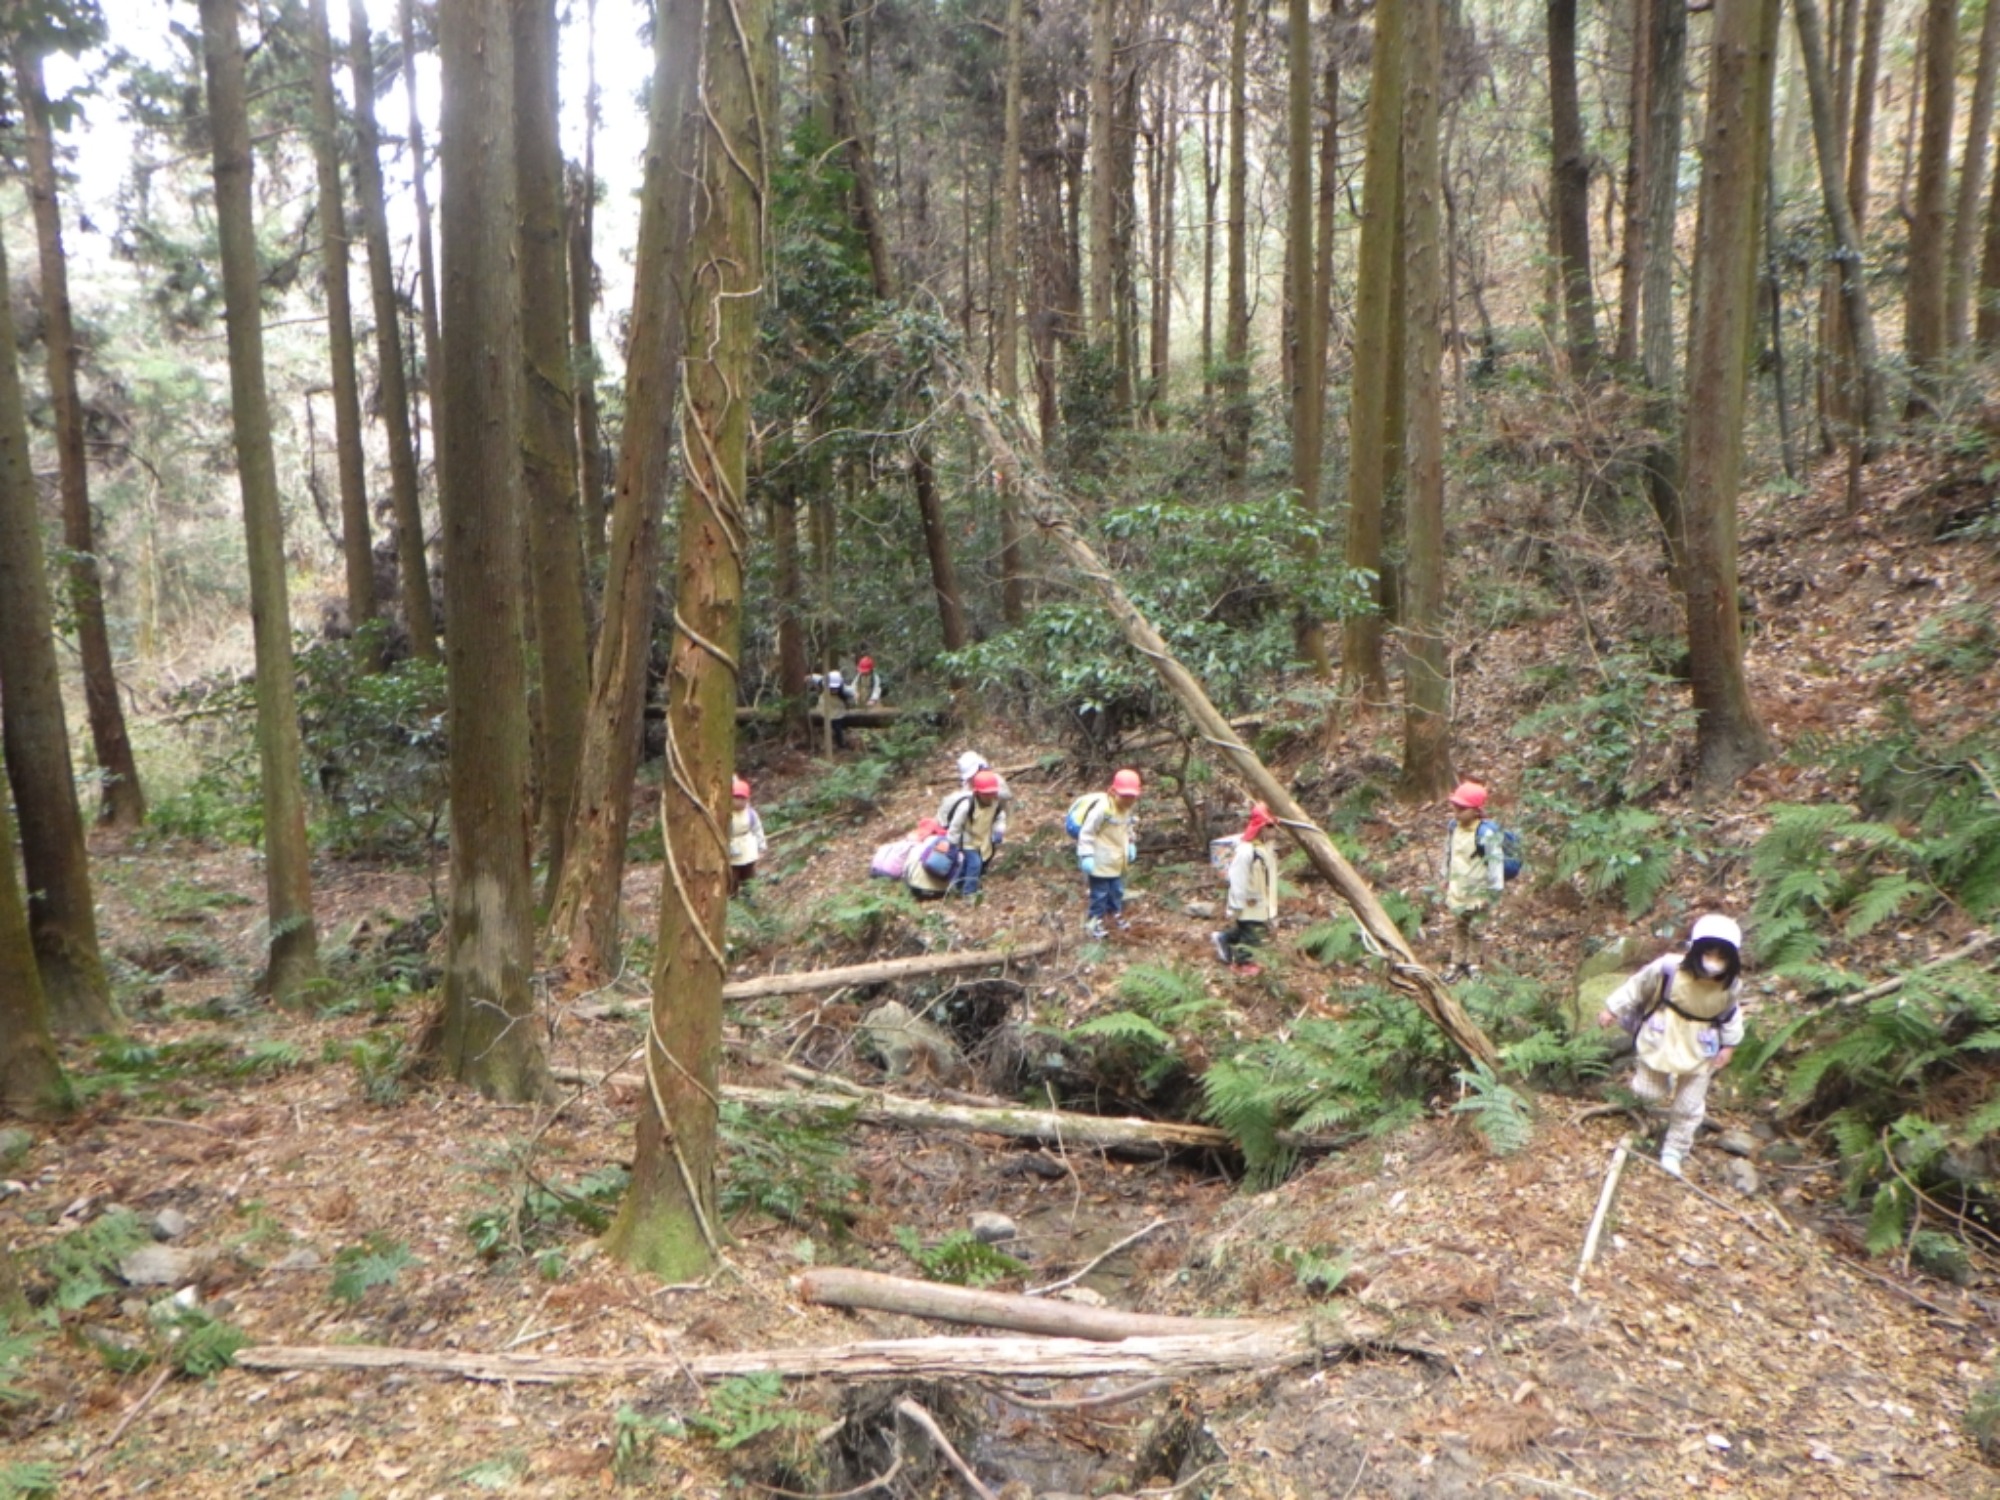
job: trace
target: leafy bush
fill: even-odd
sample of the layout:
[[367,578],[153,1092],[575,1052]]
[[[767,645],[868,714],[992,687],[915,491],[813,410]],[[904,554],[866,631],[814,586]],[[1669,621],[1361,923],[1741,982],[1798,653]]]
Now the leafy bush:
[[897,1242],[928,1280],[975,1287],[984,1287],[1027,1270],[1025,1264],[984,1242],[966,1230],[954,1230],[934,1246],[924,1247],[916,1231],[906,1226],[899,1226],[895,1232]]
[[41,1270],[53,1283],[52,1303],[62,1311],[76,1311],[119,1289],[116,1268],[122,1257],[150,1241],[150,1235],[136,1215],[123,1210],[105,1215],[46,1245],[37,1258]]
[[686,1417],[686,1427],[709,1436],[720,1451],[730,1451],[768,1433],[792,1430],[812,1425],[813,1417],[788,1402],[781,1376],[766,1372],[724,1379],[710,1390],[705,1411]]
[[854,1110],[795,1112],[749,1108],[724,1100],[719,1111],[723,1147],[719,1199],[725,1215],[753,1209],[799,1227],[816,1222],[837,1233],[844,1232],[852,1216],[850,1199],[860,1191],[860,1181],[848,1168],[846,1133],[854,1118]]
[[547,1241],[563,1224],[572,1224],[595,1236],[609,1228],[612,1210],[629,1185],[630,1173],[624,1166],[615,1164],[593,1171],[567,1185],[530,1180],[521,1194],[506,1207],[484,1210],[469,1217],[464,1228],[480,1256],[492,1261],[509,1250],[528,1254]]
[[[1553,740],[1551,758],[1530,768],[1525,777],[1530,803],[1552,811],[1575,805],[1601,809],[1641,800],[1658,789],[1673,769],[1674,757],[1693,731],[1695,717],[1682,685],[1654,669],[1637,652],[1615,654],[1604,662],[1595,690],[1582,697],[1549,702],[1521,720],[1512,728],[1515,738],[1545,736]],[[1553,688],[1572,682],[1574,666],[1553,663],[1530,670],[1530,678]]]
[[295,654],[304,755],[316,778],[323,812],[322,840],[332,852],[351,857],[412,859],[426,856],[437,835],[448,792],[444,670],[442,664],[411,658],[376,671],[365,640],[349,642],[315,641],[303,645]]
[[400,1034],[385,1030],[371,1030],[350,1041],[329,1040],[323,1045],[322,1056],[325,1061],[345,1061],[354,1065],[366,1102],[386,1108],[398,1104],[405,1098],[405,1079],[411,1060],[406,1057],[404,1039]]
[[1478,1061],[1472,1069],[1458,1071],[1454,1077],[1467,1089],[1466,1095],[1453,1105],[1453,1112],[1467,1115],[1475,1128],[1497,1155],[1515,1155],[1531,1142],[1533,1130],[1532,1106],[1525,1096],[1501,1080],[1487,1064]]
[[1104,1074],[1136,1073],[1142,1091],[1149,1093],[1182,1066],[1178,1050],[1182,1035],[1214,1029],[1221,1020],[1223,1004],[1209,992],[1203,979],[1185,968],[1139,963],[1127,970],[1118,983],[1118,995],[1129,1007],[1085,1021],[1067,1033],[1072,1042],[1093,1042],[1100,1061],[1097,1071]]
[[334,1257],[334,1274],[329,1287],[329,1295],[335,1300],[354,1307],[375,1287],[393,1284],[414,1258],[406,1244],[378,1233],[369,1235],[362,1244],[344,1246]]
[[1558,881],[1581,877],[1587,894],[1597,899],[1617,895],[1634,921],[1650,910],[1671,877],[1685,837],[1658,815],[1634,806],[1627,805],[1578,815],[1569,823],[1569,834],[1558,850],[1554,869]]

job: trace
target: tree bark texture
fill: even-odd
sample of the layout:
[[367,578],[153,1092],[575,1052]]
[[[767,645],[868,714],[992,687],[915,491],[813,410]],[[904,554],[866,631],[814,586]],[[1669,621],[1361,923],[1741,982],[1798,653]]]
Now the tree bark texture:
[[443,354],[439,432],[446,616],[445,657],[450,740],[451,888],[437,1049],[445,1073],[495,1099],[538,1099],[549,1087],[530,985],[533,934],[529,892],[528,725],[523,637],[523,488],[520,461],[522,343],[516,253],[515,69],[508,0],[456,0],[439,10],[443,86],[440,148],[443,171],[440,254]]
[[1224,478],[1233,498],[1240,498],[1246,473],[1252,417],[1249,382],[1247,97],[1248,0],[1230,0],[1230,39],[1228,59],[1225,281],[1223,364],[1220,381]]
[[255,654],[257,721],[270,946],[266,984],[281,1005],[302,1003],[319,970],[305,821],[283,529],[265,375],[259,268],[252,203],[252,161],[236,0],[201,0],[201,18],[225,304],[233,431],[244,514]]
[[[110,1032],[119,1025],[99,947],[83,821],[75,792],[33,471],[30,457],[11,298],[0,295],[0,739],[19,817],[30,937],[49,1020],[65,1034]],[[4,248],[0,244],[0,289],[11,288]],[[0,858],[13,859],[9,843]]]
[[940,1321],[1046,1336],[1114,1342],[1127,1338],[1202,1333],[1220,1337],[1272,1330],[1280,1326],[1263,1319],[1198,1318],[1134,1313],[1120,1309],[908,1279],[877,1272],[839,1267],[807,1269],[795,1282],[800,1299],[808,1304],[899,1313]]
[[[1287,262],[1292,295],[1292,413],[1293,485],[1302,506],[1316,519],[1320,510],[1324,412],[1321,322],[1324,293],[1318,280],[1314,249],[1313,146],[1313,97],[1315,82],[1309,0],[1288,0],[1288,113],[1289,129]],[[1294,625],[1297,652],[1322,682],[1331,678],[1322,622],[1310,608],[1300,608]],[[1314,538],[1303,546],[1308,567],[1316,573],[1320,548]]]
[[1729,786],[1768,754],[1768,741],[1750,698],[1745,674],[1738,597],[1737,517],[1744,411],[1767,168],[1777,15],[1777,0],[1717,0],[1695,256],[1683,456],[1689,650],[1701,785],[1712,790]]
[[1358,922],[1388,957],[1389,982],[1404,990],[1447,1037],[1470,1057],[1494,1066],[1498,1059],[1490,1041],[1433,972],[1419,961],[1368,885],[1216,709],[1199,681],[1172,655],[1166,643],[1076,529],[1075,508],[1024,457],[1020,444],[1008,438],[990,409],[960,373],[964,404],[997,463],[1016,472],[1040,532],[1058,546],[1101,598],[1130,645],[1151,664],[1194,721],[1201,738],[1262,799],[1354,913]]
[[1628,369],[1639,363],[1639,331],[1642,287],[1646,258],[1646,205],[1649,188],[1650,120],[1656,70],[1653,61],[1655,11],[1666,0],[1632,0],[1631,66],[1627,92],[1629,129],[1624,185],[1624,213],[1621,231],[1619,313],[1613,360]]
[[1980,246],[1980,209],[1985,198],[1995,106],[1996,71],[2000,64],[2000,4],[1987,3],[1981,28],[1974,85],[1970,103],[1952,223],[1947,296],[1947,347],[1958,350],[1970,341],[1972,330],[1972,291],[1976,274],[1975,260]]
[[603,622],[594,656],[568,860],[551,909],[549,948],[560,957],[573,982],[595,985],[610,977],[618,947],[620,905],[634,777],[642,748],[647,671],[651,655],[662,518],[672,482],[683,335],[678,289],[688,251],[688,187],[682,146],[697,126],[689,113],[699,52],[690,39],[700,23],[676,11],[655,28],[653,75],[625,385],[625,415],[612,515]]
[[1947,347],[1947,268],[1950,250],[1949,219],[1950,154],[1955,93],[1958,0],[1927,0],[1923,26],[1924,71],[1921,132],[1918,147],[1916,184],[1910,221],[1905,310],[1905,354],[1916,381],[1910,400],[1910,416],[1929,409],[1937,375]]
[[48,368],[59,470],[70,604],[74,616],[87,716],[100,780],[99,823],[130,829],[143,823],[146,804],[123,714],[105,614],[90,500],[83,416],[78,390],[78,354],[68,287],[52,129],[40,53],[25,37],[15,44],[16,73],[25,128],[29,197],[37,233]]
[[423,662],[439,661],[408,388],[404,373],[401,325],[380,160],[380,138],[374,111],[375,77],[372,39],[363,0],[350,0],[350,53],[356,104],[356,182],[367,245],[381,411],[386,433],[396,537],[401,604],[412,653]]
[[[23,889],[14,859],[14,827],[8,797],[0,787],[0,1116],[50,1118],[70,1113],[75,1103],[53,1043],[48,1011],[29,928]],[[8,1311],[0,1305],[0,1319]]]
[[1408,553],[1403,606],[1405,721],[1401,794],[1414,802],[1441,798],[1452,786],[1449,689],[1444,636],[1444,455],[1441,325],[1443,292],[1440,133],[1442,58],[1442,0],[1410,0],[1404,7],[1408,31],[1407,74],[1404,102],[1403,195],[1406,292],[1404,389],[1408,416],[1406,486]]
[[[362,421],[351,304],[350,249],[341,172],[339,124],[333,81],[333,58],[326,0],[308,0],[308,58],[322,289],[326,309],[331,389],[334,409],[335,453],[350,626],[360,639],[377,617],[370,517],[362,439]],[[369,644],[370,659],[380,662],[384,642],[376,640]]]
[[1353,352],[1350,414],[1347,566],[1375,574],[1377,609],[1348,618],[1343,630],[1343,676],[1349,687],[1372,703],[1385,704],[1389,696],[1385,659],[1384,520],[1388,474],[1385,437],[1389,388],[1401,382],[1400,363],[1391,363],[1395,271],[1402,238],[1401,169],[1404,80],[1404,6],[1377,6],[1365,150],[1361,224],[1353,308]]
[[1685,581],[1685,560],[1677,435],[1679,416],[1674,398],[1676,346],[1673,291],[1676,235],[1680,209],[1679,178],[1682,120],[1686,91],[1687,11],[1677,0],[1648,0],[1648,34],[1645,50],[1650,70],[1645,121],[1634,125],[1645,134],[1644,204],[1640,264],[1638,355],[1644,384],[1650,393],[1647,409],[1649,425],[1662,436],[1644,454],[1647,498],[1659,525],[1671,582],[1679,589]]
[[[1007,0],[1006,20],[1003,141],[1000,177],[997,273],[994,278],[995,362],[998,393],[1011,409],[1020,404],[1021,226],[1022,79],[1025,22],[1023,0]],[[1011,627],[1023,623],[1026,612],[1022,526],[1018,500],[1005,477],[998,479],[1003,622]]]
[[[1563,306],[1569,371],[1573,379],[1586,380],[1592,375],[1597,353],[1594,298],[1590,264],[1589,213],[1590,156],[1583,132],[1576,66],[1576,0],[1548,0],[1547,17],[1552,170],[1551,203]],[[1424,81],[1413,65],[1409,87],[1416,89]]]
[[[769,0],[740,0],[726,12],[708,8],[699,79],[700,126],[691,147],[692,229],[680,290],[687,351],[680,448],[683,458],[674,636],[670,654],[663,822],[665,866],[650,1029],[645,1047],[647,1091],[640,1109],[633,1181],[605,1243],[616,1257],[673,1281],[702,1273],[716,1251],[715,1156],[728,881],[727,832],[734,753],[747,526],[744,491],[763,266],[771,96]],[[666,13],[675,46],[694,47],[702,7],[689,4]]]
[[2000,348],[2000,171],[1994,171],[1981,258],[1977,313],[1974,321],[1976,345],[1983,355]]
[[557,106],[557,30],[554,0],[510,0],[516,74],[513,96],[518,204],[518,247],[524,386],[519,446],[525,482],[540,714],[539,803],[550,901],[560,880],[575,795],[590,683],[588,628],[584,583],[583,530],[578,498],[576,429],[571,386],[571,345],[566,292],[565,217]]

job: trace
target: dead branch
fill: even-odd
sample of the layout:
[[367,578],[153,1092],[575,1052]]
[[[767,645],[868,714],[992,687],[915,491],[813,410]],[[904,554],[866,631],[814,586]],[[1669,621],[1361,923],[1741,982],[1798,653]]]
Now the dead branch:
[[703,1382],[768,1372],[791,1378],[822,1376],[851,1379],[1011,1377],[1084,1378],[1119,1375],[1170,1376],[1274,1367],[1357,1354],[1370,1345],[1320,1341],[1303,1325],[1266,1325],[1251,1334],[1202,1333],[1128,1339],[1113,1343],[1079,1339],[950,1337],[862,1342],[788,1350],[746,1351],[688,1357],[684,1362],[653,1353],[603,1357],[445,1351],[360,1345],[254,1346],[239,1351],[236,1362],[243,1368],[278,1371],[413,1370],[483,1381],[546,1384],[577,1380],[638,1380],[691,1374]]
[[1597,1254],[1600,1237],[1630,1153],[1633,1137],[1628,1134],[1618,1144],[1609,1163],[1595,1211],[1589,1223],[1578,1267],[1572,1282],[1572,1295],[1581,1296],[1584,1277]]
[[914,1423],[924,1432],[941,1455],[966,1482],[980,1500],[998,1500],[994,1492],[981,1482],[975,1472],[951,1443],[927,1410],[912,1398],[904,1395],[895,1402],[894,1410]]
[[1003,434],[995,407],[967,370],[945,363],[941,373],[946,388],[955,391],[1000,471],[1024,499],[1039,531],[1056,545],[1095,588],[1133,648],[1152,665],[1195,722],[1198,733],[1260,797],[1348,905],[1387,961],[1390,982],[1410,994],[1414,1001],[1462,1052],[1478,1063],[1497,1069],[1499,1057],[1489,1038],[1459,1004],[1440,978],[1418,959],[1370,887],[1217,710],[1200,682],[1178,659],[1077,530],[1075,509],[1040,466],[1022,456],[1029,451]]
[[1100,1264],[1163,1227],[1178,1221],[1172,1218],[1161,1218],[1151,1222],[1108,1247],[1071,1274],[1056,1281],[1028,1289],[1023,1295],[1030,1297],[1042,1297],[1066,1288],[1082,1280]]
[[1840,997],[1837,1003],[1843,1007],[1850,1007],[1871,1001],[1899,991],[1915,976],[1964,960],[2000,942],[2000,932],[1978,934],[1956,949],[1940,957],[1921,964],[1902,974],[1850,995]]

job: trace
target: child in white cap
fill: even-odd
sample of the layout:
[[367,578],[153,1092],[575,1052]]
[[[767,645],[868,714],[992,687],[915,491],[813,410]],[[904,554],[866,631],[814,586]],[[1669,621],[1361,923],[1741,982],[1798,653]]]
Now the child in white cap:
[[1740,1005],[1742,932],[1736,921],[1710,913],[1694,922],[1686,952],[1664,954],[1635,973],[1607,999],[1598,1019],[1600,1027],[1621,1026],[1634,1036],[1638,1065],[1631,1089],[1645,1101],[1669,1105],[1670,1120],[1659,1158],[1665,1170],[1679,1176],[1705,1113],[1710,1079],[1727,1064],[1746,1032]]

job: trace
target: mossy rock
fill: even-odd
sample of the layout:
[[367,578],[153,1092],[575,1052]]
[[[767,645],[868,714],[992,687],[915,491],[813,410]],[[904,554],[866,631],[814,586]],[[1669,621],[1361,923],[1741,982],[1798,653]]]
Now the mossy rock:
[[1579,967],[1576,976],[1579,984],[1607,975],[1616,975],[1621,979],[1661,951],[1659,945],[1641,936],[1627,936],[1608,943],[1587,957]]
[[1602,973],[1580,981],[1571,997],[1565,1013],[1572,1031],[1581,1033],[1595,1027],[1597,1016],[1610,996],[1623,984],[1625,975],[1621,972]]

